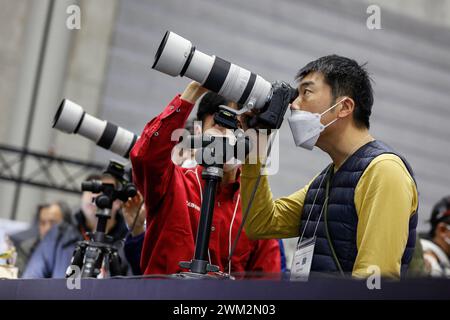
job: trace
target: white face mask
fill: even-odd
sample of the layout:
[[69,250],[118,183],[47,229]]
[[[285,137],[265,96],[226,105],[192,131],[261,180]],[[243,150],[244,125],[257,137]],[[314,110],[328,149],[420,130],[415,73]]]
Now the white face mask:
[[315,145],[316,144],[321,132],[325,130],[325,128],[329,126],[339,119],[336,118],[332,121],[326,125],[323,125],[320,120],[323,115],[332,109],[347,98],[344,98],[320,114],[301,110],[291,110],[291,115],[288,119],[291,130],[296,146],[304,148],[310,150],[312,150]]

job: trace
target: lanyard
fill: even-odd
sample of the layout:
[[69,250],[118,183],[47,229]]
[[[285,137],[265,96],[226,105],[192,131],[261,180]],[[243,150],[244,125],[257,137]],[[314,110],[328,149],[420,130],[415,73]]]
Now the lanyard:
[[[324,204],[322,209],[325,211],[324,219],[325,225],[325,230],[328,243],[329,246],[335,263],[341,275],[344,276],[344,273],[337,256],[333,245],[329,231],[328,224],[328,207],[330,188],[331,181],[333,177],[334,173],[334,165],[332,165],[330,169],[330,173],[327,178],[326,184],[325,199]],[[320,222],[320,217],[319,220]]]
[[334,174],[334,165],[331,165],[330,171],[327,177],[325,189],[325,198],[323,206],[324,207],[325,215],[325,222],[327,221],[328,211],[328,204],[330,188],[331,181]]
[[299,243],[301,243],[308,224],[310,219],[311,213],[316,201],[319,190],[322,185],[324,180],[326,179],[325,194],[325,199],[316,224],[312,238],[315,236],[321,219],[324,212],[324,217],[325,229],[326,237],[335,263],[341,275],[345,275],[336,254],[331,239],[328,226],[328,206],[330,190],[331,181],[333,177],[334,173],[334,166],[332,163],[327,169],[319,184],[319,186],[314,197],[313,203],[308,215],[305,225],[304,229],[300,238]]
[[[329,165],[321,177],[319,185],[315,193],[313,202],[310,210],[301,236],[293,260],[291,271],[291,280],[307,281],[310,273],[314,256],[314,250],[316,242],[316,234],[325,208],[328,201],[330,178],[330,169],[332,170],[332,165]],[[310,238],[303,240],[303,237],[310,221],[311,214],[316,202],[318,194],[322,186],[325,179],[326,179],[326,196],[322,205],[317,221],[315,221],[314,233]]]
[[[306,229],[310,220],[311,214],[317,199],[318,194],[323,183],[326,177],[328,182],[329,178],[329,173],[331,168],[332,171],[333,166],[329,165],[320,181],[318,188],[315,194],[311,208],[308,214],[306,222],[299,240],[299,243],[301,243],[303,239]],[[317,221],[315,229],[312,237],[314,237],[317,231],[318,226],[323,213],[324,207],[324,205],[323,205]],[[328,195],[326,195],[326,203]]]

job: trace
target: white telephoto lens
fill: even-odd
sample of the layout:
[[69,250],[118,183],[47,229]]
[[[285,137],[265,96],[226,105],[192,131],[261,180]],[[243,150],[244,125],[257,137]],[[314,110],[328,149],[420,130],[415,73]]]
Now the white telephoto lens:
[[203,53],[197,50],[196,49],[184,75],[185,76],[202,84],[206,79],[214,63],[214,57]]
[[243,104],[246,105],[252,103],[254,108],[259,109],[263,108],[266,103],[270,97],[272,91],[272,87],[271,83],[267,81],[259,75],[256,75],[256,79],[250,94],[249,96]]
[[172,76],[185,76],[200,83],[206,88],[220,95],[229,100],[242,104],[247,105],[252,109],[254,108],[259,109],[264,107],[270,97],[272,90],[272,85],[260,76],[217,56],[210,56],[199,51],[193,46],[191,42],[172,32],[167,31],[161,43],[155,56],[155,60],[152,68]]
[[102,136],[107,124],[107,121],[101,120],[90,115],[86,113],[80,127],[78,131],[78,134],[82,135],[88,139],[98,143],[98,142]]
[[131,132],[120,127],[119,127],[112,143],[110,150],[114,153],[118,154],[125,157],[128,157],[128,153],[129,153],[131,148],[134,144],[136,137],[135,139],[135,134]]
[[176,34],[172,32],[168,32],[165,36],[158,49],[157,53],[155,57],[155,61],[152,67],[153,68],[159,71],[175,77],[175,76],[179,76],[186,62],[190,55],[192,46],[191,42]]
[[245,89],[250,78],[251,72],[245,69],[235,65],[231,64],[228,74],[218,94],[223,96],[232,101],[239,101]]
[[82,107],[75,103],[65,98],[60,105],[54,118],[53,123],[53,127],[57,129],[70,134],[74,132],[79,124],[83,116],[84,111]]

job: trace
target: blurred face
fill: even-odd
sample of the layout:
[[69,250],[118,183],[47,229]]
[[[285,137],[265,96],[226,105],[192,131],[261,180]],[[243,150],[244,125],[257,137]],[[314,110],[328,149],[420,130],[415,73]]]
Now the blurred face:
[[81,208],[86,217],[95,217],[96,209],[96,207],[94,201],[93,201],[96,195],[91,192],[86,191],[82,193],[81,202]]
[[439,243],[443,250],[450,256],[450,225],[444,222],[440,222],[442,223],[439,223],[436,229],[436,236],[440,239]]
[[[81,202],[81,208],[87,219],[94,219],[96,214],[97,210],[94,200],[99,194],[94,193],[86,191],[82,193]],[[114,200],[111,212],[111,217],[114,218],[116,213],[120,209],[121,205],[121,200]],[[115,184],[115,179],[111,177],[102,177],[102,183],[111,184]]]
[[57,204],[54,204],[50,206],[45,208],[42,208],[39,214],[39,234],[41,240],[54,225],[59,223],[62,222],[63,218],[63,214],[60,208]]

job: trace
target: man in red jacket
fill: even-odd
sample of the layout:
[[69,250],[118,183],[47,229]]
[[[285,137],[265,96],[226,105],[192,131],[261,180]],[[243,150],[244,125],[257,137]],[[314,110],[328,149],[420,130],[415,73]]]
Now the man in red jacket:
[[[161,114],[149,122],[130,153],[135,184],[144,198],[147,213],[146,228],[140,262],[142,274],[170,274],[185,271],[178,266],[179,261],[190,261],[194,255],[195,243],[204,187],[204,182],[201,178],[203,167],[183,168],[174,164],[171,159],[171,151],[178,141],[171,141],[173,130],[184,128],[185,123],[196,101],[207,91],[194,81],[185,90],[181,96],[177,95],[168,105]],[[277,240],[249,240],[243,231],[229,264],[228,257],[242,220],[240,197],[239,167],[227,166],[224,170],[224,176],[218,188],[215,201],[208,256],[211,264],[219,266],[221,272],[280,272],[280,248]],[[202,120],[203,131],[210,129],[221,131],[225,129],[214,123],[214,114],[205,114]],[[212,111],[220,104],[216,101],[210,105]],[[202,99],[201,106],[203,110],[207,102]]]

